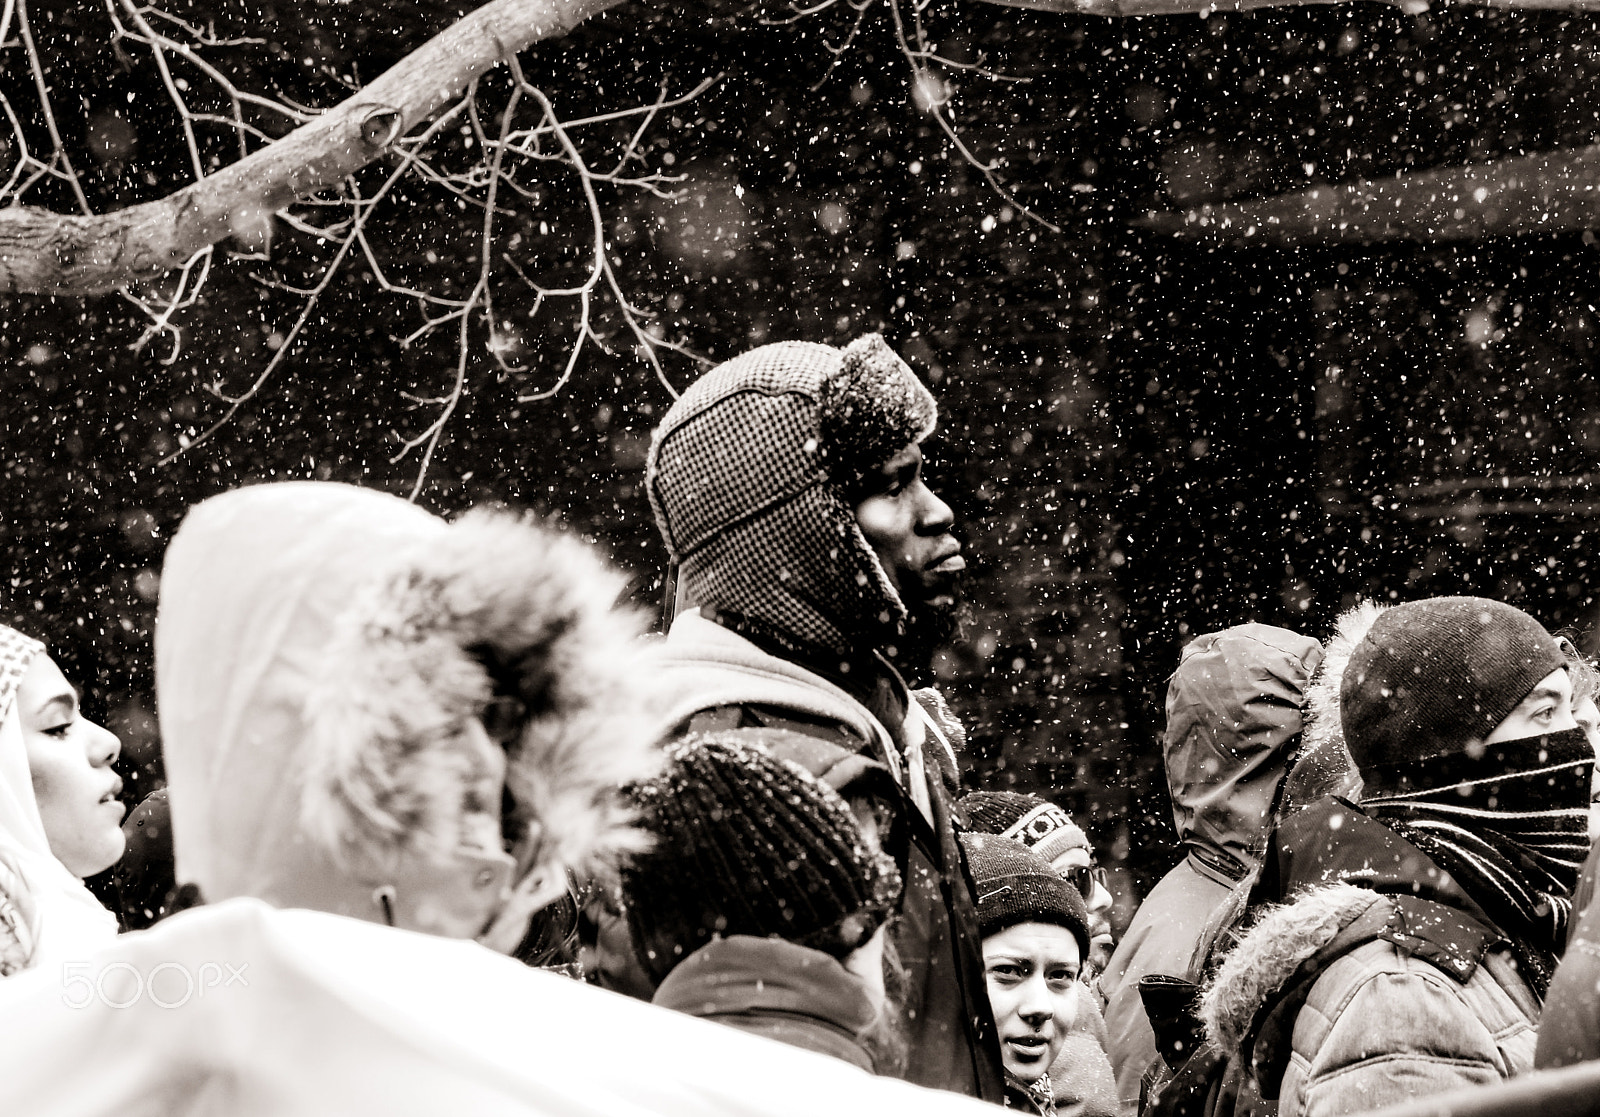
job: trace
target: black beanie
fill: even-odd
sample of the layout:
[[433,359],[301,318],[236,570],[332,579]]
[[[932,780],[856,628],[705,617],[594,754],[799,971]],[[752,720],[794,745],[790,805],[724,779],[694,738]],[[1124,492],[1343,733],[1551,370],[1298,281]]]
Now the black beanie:
[[783,938],[842,957],[865,942],[891,912],[901,887],[893,861],[865,842],[849,806],[839,794],[792,762],[780,760],[731,731],[688,738],[668,748],[663,774],[628,789],[640,811],[639,826],[654,839],[654,848],[625,864],[621,881],[634,947],[645,970],[658,984],[679,962],[717,936],[746,935]]
[[1517,707],[1538,682],[1566,664],[1558,642],[1532,617],[1511,605],[1479,597],[1439,597],[1400,605],[1381,613],[1351,656],[1341,682],[1340,716],[1346,743],[1369,793],[1403,790],[1415,783],[1418,762],[1471,751]]
[[960,835],[973,879],[980,936],[984,938],[1021,923],[1032,922],[1055,924],[1069,929],[1077,940],[1084,959],[1090,951],[1087,908],[1079,892],[1050,867],[1039,855],[1018,841],[990,834],[971,832]]

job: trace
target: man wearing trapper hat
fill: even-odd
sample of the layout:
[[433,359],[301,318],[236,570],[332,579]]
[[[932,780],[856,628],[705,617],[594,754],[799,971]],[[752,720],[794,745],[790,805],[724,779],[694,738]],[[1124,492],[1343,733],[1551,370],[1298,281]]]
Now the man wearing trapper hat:
[[[897,983],[909,1052],[904,1078],[1000,1102],[1004,1083],[988,1008],[970,883],[955,836],[950,807],[957,763],[947,735],[918,701],[892,663],[903,656],[916,621],[952,613],[962,561],[950,509],[923,481],[921,443],[936,425],[937,405],[912,371],[876,334],[843,348],[792,342],[764,346],[718,366],[689,388],[668,413],[652,439],[647,472],[648,495],[689,605],[673,622],[662,662],[670,703],[663,735],[743,729],[822,776],[843,795],[902,863],[905,888],[893,937],[903,974]],[[871,774],[886,767],[893,801],[868,790]]]

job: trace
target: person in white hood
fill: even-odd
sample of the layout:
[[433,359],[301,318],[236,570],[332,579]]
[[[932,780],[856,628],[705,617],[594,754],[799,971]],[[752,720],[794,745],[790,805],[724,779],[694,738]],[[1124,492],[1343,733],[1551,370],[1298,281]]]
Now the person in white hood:
[[157,686],[179,883],[196,885],[206,902],[251,895],[283,908],[309,908],[456,938],[483,937],[504,953],[515,947],[532,913],[565,890],[568,869],[584,874],[638,843],[615,788],[656,768],[639,691],[639,622],[613,607],[624,583],[582,543],[512,514],[477,512],[450,524],[396,498],[336,483],[283,483],[225,493],[192,509],[166,555],[156,638]]
[[0,624],[0,977],[28,968],[83,957],[115,938],[116,920],[90,893],[81,879],[110,867],[123,853],[121,779],[111,768],[121,749],[115,735],[81,715],[77,695],[41,642]]

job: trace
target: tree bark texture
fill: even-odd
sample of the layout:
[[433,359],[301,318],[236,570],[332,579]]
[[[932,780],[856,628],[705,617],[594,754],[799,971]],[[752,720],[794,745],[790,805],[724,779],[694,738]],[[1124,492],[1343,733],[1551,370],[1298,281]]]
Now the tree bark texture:
[[621,2],[617,0],[494,0],[459,20],[349,99],[253,154],[167,197],[104,215],[80,216],[20,205],[0,209],[0,294],[93,295],[156,277],[178,267],[206,247],[232,235],[257,233],[268,215],[337,182],[375,160],[419,124],[428,121],[459,97],[469,82],[533,43],[564,34],[582,21]]
[[1181,212],[1152,213],[1138,223],[1156,231],[1209,243],[1299,245],[1367,244],[1398,240],[1430,243],[1600,228],[1600,145],[1498,159],[1488,163],[1395,174],[1389,178],[1314,188],[1245,202],[1212,204]]
[[[1264,8],[1346,3],[1346,0],[987,0],[991,3],[1058,13],[1067,13],[1115,18],[1159,15],[1202,14],[1249,11]],[[1600,0],[1468,0],[1476,6],[1496,8],[1577,11],[1600,10]],[[1416,16],[1429,10],[1431,0],[1387,0],[1407,14]]]

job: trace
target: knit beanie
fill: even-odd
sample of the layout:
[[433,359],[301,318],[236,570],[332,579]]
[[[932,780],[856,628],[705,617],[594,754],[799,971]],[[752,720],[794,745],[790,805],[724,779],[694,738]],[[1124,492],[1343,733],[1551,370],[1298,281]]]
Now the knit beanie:
[[1379,615],[1350,658],[1340,686],[1340,716],[1346,744],[1364,780],[1366,796],[1398,790],[1419,762],[1472,751],[1526,696],[1539,681],[1566,664],[1559,644],[1533,617],[1511,605],[1479,597],[1443,597],[1402,604]]
[[801,768],[741,739],[738,730],[689,737],[667,748],[667,767],[659,777],[631,786],[629,796],[639,806],[639,825],[654,839],[654,847],[625,865],[621,881],[634,947],[645,970],[658,984],[678,963],[717,936],[745,935],[782,938],[842,957],[863,944],[885,920],[897,902],[901,881],[891,859],[865,843],[849,806],[839,794]]
[[0,625],[0,722],[8,716],[17,689],[32,660],[44,650],[44,644],[8,626]]
[[1033,795],[1013,792],[974,792],[963,797],[959,803],[972,830],[1001,836],[1026,845],[1048,863],[1052,863],[1063,854],[1074,849],[1092,850],[1084,831],[1075,824],[1065,810],[1055,804]]
[[1074,935],[1085,959],[1091,950],[1086,906],[1080,893],[1051,868],[1035,851],[1012,839],[980,832],[967,832],[960,837],[973,880],[980,934],[984,939],[1017,924],[1031,922],[1054,924],[1067,928]]
[[850,500],[861,479],[934,429],[938,409],[926,388],[880,336],[872,333],[841,350],[820,344],[787,342],[758,347],[711,370],[682,394],[656,430],[647,459],[646,485],[655,518],[688,596],[695,604],[728,610],[805,643],[845,653],[885,642],[905,621],[906,609],[856,522]]

